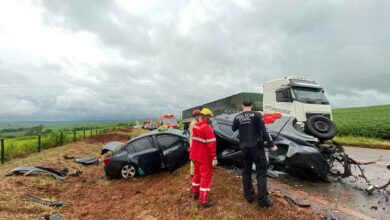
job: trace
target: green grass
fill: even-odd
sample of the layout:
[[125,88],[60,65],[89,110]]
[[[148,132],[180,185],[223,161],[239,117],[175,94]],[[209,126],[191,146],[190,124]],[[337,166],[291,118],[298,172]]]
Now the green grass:
[[333,117],[338,129],[339,136],[348,136],[361,137],[381,139],[390,139],[390,105],[385,105],[383,106],[377,106],[356,108],[334,109],[333,112]]
[[[5,160],[7,161],[16,158],[24,157],[38,151],[38,135],[33,135],[29,136],[23,136],[23,137],[4,139],[5,152]],[[60,132],[56,131],[50,133],[41,135],[41,150],[46,149],[53,147],[59,146],[61,145],[60,138]],[[74,141],[74,131],[64,131],[63,134],[63,138],[62,145],[68,144]],[[91,131],[87,130],[85,133],[86,138],[96,134],[100,134],[100,132],[104,132],[104,129],[96,129]],[[76,141],[82,140],[84,138],[84,131],[76,131]]]
[[390,151],[390,140],[386,140],[373,138],[362,137],[346,136],[338,136],[334,138],[334,140],[343,145],[355,146],[368,148],[385,149],[389,149]]

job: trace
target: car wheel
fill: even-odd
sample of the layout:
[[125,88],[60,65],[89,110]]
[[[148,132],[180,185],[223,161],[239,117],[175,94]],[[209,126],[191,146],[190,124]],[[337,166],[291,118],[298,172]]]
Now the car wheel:
[[306,131],[310,134],[311,134],[321,140],[328,140],[333,138],[337,134],[337,130],[336,126],[333,121],[326,117],[321,115],[316,115],[309,118],[306,123]]
[[125,179],[129,178],[130,177],[135,177],[137,173],[136,169],[133,165],[129,164],[127,164],[123,166],[121,170],[121,177]]

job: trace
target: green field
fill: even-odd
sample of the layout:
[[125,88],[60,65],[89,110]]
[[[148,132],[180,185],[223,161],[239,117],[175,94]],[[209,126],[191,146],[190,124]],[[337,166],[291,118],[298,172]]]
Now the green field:
[[377,106],[356,108],[334,109],[333,112],[333,117],[338,129],[338,135],[341,136],[367,137],[368,138],[390,139],[390,105],[384,105],[382,106]]
[[[33,135],[29,136],[25,136],[16,138],[4,139],[5,153],[5,160],[7,161],[15,158],[24,157],[32,153],[38,152],[38,135]],[[50,133],[41,135],[41,150],[61,145],[61,134],[58,130]],[[70,143],[74,141],[82,140],[84,137],[84,131],[76,131],[76,136],[74,136],[74,131],[64,131],[62,138],[62,144],[64,145]],[[92,130],[86,130],[85,135],[86,138],[109,131],[109,129],[96,129]],[[115,127],[118,128],[124,128],[122,127]]]

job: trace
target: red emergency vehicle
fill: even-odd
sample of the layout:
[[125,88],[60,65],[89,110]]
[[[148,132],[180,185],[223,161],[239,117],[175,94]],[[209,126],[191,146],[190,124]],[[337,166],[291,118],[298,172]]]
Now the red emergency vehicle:
[[179,128],[179,124],[175,116],[176,115],[170,114],[167,114],[160,116],[157,121],[157,127],[163,126],[163,125],[169,128]]

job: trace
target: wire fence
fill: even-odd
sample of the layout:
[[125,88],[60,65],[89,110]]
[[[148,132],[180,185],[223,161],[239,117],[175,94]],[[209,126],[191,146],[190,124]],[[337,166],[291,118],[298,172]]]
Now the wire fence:
[[0,138],[0,158],[1,164],[4,164],[5,162],[15,158],[27,156],[33,153],[41,152],[41,150],[64,145],[74,142],[80,141],[93,136],[100,135],[117,130],[124,128],[122,127],[113,127],[111,128],[106,128],[86,130],[59,131],[47,133],[48,134],[40,134],[28,136],[17,138],[10,138],[8,139]]

